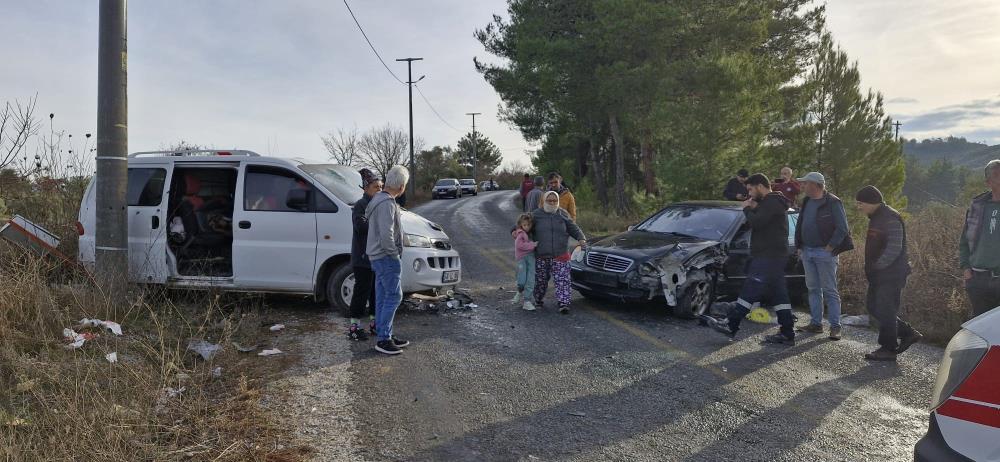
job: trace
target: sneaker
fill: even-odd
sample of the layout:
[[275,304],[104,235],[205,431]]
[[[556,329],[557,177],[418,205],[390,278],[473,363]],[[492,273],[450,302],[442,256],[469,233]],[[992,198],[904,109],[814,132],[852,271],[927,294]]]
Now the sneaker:
[[369,332],[370,336],[374,337],[377,336],[377,332],[376,327],[375,320],[371,320],[369,324]]
[[544,303],[543,300],[535,300],[533,303],[533,304],[536,308],[537,309],[541,309],[544,307]]
[[562,314],[566,315],[569,314],[570,310],[571,309],[567,306],[560,306],[559,309],[559,313]]
[[517,305],[521,304],[523,300],[523,296],[521,292],[517,292],[519,293],[516,293],[512,301],[512,304]]
[[[797,331],[807,333],[821,334],[824,331],[822,325],[816,325],[811,323],[805,326],[802,326],[796,329]],[[832,332],[833,327],[830,331]]]
[[401,339],[395,336],[391,336],[391,340],[394,345],[399,348],[403,348],[409,346],[410,342],[406,340]]
[[524,301],[523,306],[522,304],[522,309],[526,311],[534,311],[537,309],[531,301]]
[[909,347],[923,339],[924,336],[919,332],[915,331],[914,330],[913,334],[900,340],[898,347],[895,354],[900,354],[906,351]]
[[835,327],[830,327],[829,339],[832,340],[836,341],[841,339],[842,335],[841,336],[842,329],[839,325]]
[[384,354],[391,355],[397,355],[402,353],[402,350],[395,345],[392,341],[388,340],[381,340],[376,343],[375,350]]
[[367,332],[356,324],[352,324],[349,328],[348,332],[348,336],[351,340],[358,341],[363,341],[368,340],[369,337]]
[[736,337],[736,332],[732,330],[729,324],[727,319],[719,319],[712,317],[707,316],[703,318],[706,324],[711,327],[716,331],[726,335],[731,341]]
[[765,343],[791,346],[795,346],[795,340],[784,335],[784,334],[779,333],[777,334],[769,335],[764,338]]
[[865,359],[872,361],[895,361],[896,359],[897,353],[885,348],[880,347],[880,348],[873,352],[865,354]]

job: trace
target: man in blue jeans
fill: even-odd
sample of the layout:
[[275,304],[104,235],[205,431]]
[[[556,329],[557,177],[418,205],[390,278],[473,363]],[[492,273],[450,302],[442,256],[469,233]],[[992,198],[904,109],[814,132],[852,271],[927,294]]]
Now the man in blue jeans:
[[841,199],[825,190],[825,178],[820,172],[811,172],[802,178],[797,178],[805,194],[795,230],[795,243],[805,270],[805,276],[811,315],[811,322],[798,330],[811,333],[823,333],[822,326],[824,303],[828,309],[828,319],[830,326],[829,339],[838,341],[841,337],[840,315],[841,311],[841,300],[837,285],[838,254],[854,248],[850,235],[845,210]]
[[372,198],[365,212],[368,223],[368,233],[366,251],[375,274],[376,306],[376,324],[377,342],[374,350],[389,355],[400,354],[402,349],[410,343],[393,336],[393,322],[395,313],[402,300],[401,273],[402,235],[401,229],[400,208],[395,199],[404,193],[409,177],[409,171],[403,166],[394,166],[389,170],[384,181],[384,189]]

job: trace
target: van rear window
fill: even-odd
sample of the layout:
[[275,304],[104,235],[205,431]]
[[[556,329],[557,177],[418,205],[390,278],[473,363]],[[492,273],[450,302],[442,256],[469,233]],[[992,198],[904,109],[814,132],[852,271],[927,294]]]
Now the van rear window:
[[129,168],[128,173],[127,196],[127,205],[132,206],[156,206],[161,204],[163,193],[166,174],[166,170],[161,168]]

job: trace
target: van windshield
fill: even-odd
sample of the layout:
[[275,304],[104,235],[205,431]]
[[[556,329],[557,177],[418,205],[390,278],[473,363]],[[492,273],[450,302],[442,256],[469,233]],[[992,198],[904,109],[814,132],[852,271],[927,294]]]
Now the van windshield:
[[363,190],[361,187],[361,177],[358,171],[348,166],[332,164],[302,164],[299,168],[325,187],[342,201],[348,205],[352,205],[358,201],[363,195]]

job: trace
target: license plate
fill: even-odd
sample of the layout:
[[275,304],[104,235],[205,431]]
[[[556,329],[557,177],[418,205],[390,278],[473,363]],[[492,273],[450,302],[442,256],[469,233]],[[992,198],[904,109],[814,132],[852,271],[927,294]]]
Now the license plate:
[[583,280],[592,284],[599,285],[607,287],[618,287],[618,281],[617,277],[605,275],[597,273],[591,273],[589,272],[584,274]]
[[457,283],[459,280],[459,274],[460,274],[458,270],[451,271],[447,271],[443,272],[442,279],[442,283]]

